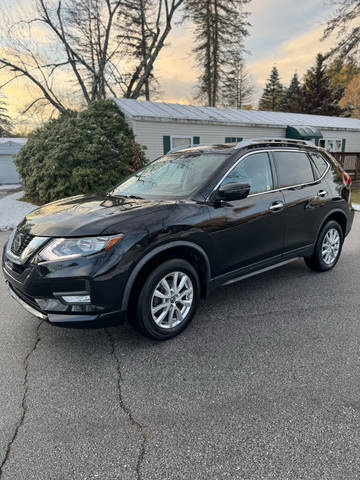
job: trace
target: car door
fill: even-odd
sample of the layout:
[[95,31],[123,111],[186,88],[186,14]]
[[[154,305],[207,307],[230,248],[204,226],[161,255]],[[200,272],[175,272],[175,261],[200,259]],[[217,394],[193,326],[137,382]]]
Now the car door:
[[216,275],[221,275],[257,263],[261,263],[271,258],[280,258],[283,250],[284,234],[284,226],[283,213],[284,199],[281,191],[276,190],[276,182],[272,163],[268,152],[262,151],[248,154],[241,158],[219,184],[218,187],[226,183],[232,183],[241,182],[250,184],[250,192],[248,197],[240,200],[215,204],[210,208],[211,222],[211,235],[216,263]]
[[[316,240],[317,233],[325,215],[327,206],[330,198],[326,182],[320,178],[317,170],[310,160],[310,156],[304,151],[286,150],[274,150],[272,152],[279,182],[279,185],[283,192],[285,201],[285,206],[283,214],[285,221],[285,238],[284,253],[300,250],[311,246]],[[328,166],[325,161],[325,167],[327,170]]]

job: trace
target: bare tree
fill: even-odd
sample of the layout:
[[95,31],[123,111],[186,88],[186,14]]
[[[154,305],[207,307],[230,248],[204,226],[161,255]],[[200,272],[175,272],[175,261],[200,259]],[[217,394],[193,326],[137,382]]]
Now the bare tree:
[[[39,102],[47,102],[61,112],[66,111],[66,105],[59,91],[55,75],[61,70],[71,74],[72,79],[81,93],[83,101],[87,103],[100,98],[105,98],[108,89],[114,95],[106,70],[109,59],[119,51],[119,44],[111,42],[115,17],[120,7],[121,0],[72,0],[52,2],[48,0],[37,0],[36,18],[19,22],[14,27],[23,29],[16,39],[9,31],[10,44],[6,54],[2,54],[0,58],[0,68],[4,68],[13,73],[6,84],[22,77],[27,79],[40,90],[41,94],[27,107],[30,108]],[[30,41],[19,39],[27,28],[30,33],[33,25],[40,26],[43,30],[54,42],[55,48],[50,56],[36,50]]]
[[118,80],[123,90],[124,96],[128,98],[137,98],[145,94],[146,99],[150,99],[150,84],[153,77],[153,71],[155,63],[159,55],[172,28],[173,21],[175,12],[182,6],[185,0],[125,0],[120,14],[121,30],[119,37],[122,41],[123,51],[124,55],[130,56],[134,61],[135,68],[133,68],[131,73],[123,76],[118,76]]
[[337,45],[330,51],[328,55],[338,57],[343,59],[352,55],[358,55],[360,50],[360,4],[359,0],[333,0],[333,3],[338,6],[336,13],[329,21],[324,31],[323,39],[327,38],[334,33],[336,33],[338,41]]
[[[149,53],[149,47],[155,35],[155,26],[153,17],[154,3],[152,0],[123,0],[122,7],[119,13],[119,22],[121,26],[119,36],[122,42],[122,50],[123,54],[136,63],[140,60],[146,63]],[[140,96],[145,96],[146,100],[150,100],[151,93],[156,92],[156,81],[152,70],[149,76],[145,81],[143,90]]]
[[[143,37],[146,41],[141,53],[134,56],[135,62],[129,64],[123,56],[129,49],[129,26],[121,22],[124,18],[120,12],[123,7],[126,11],[125,2],[131,0],[36,0],[36,14],[13,24],[7,33],[7,48],[0,53],[0,68],[9,72],[9,77],[0,87],[5,86],[14,81],[26,78],[39,93],[27,107],[26,111],[38,105],[51,105],[56,111],[63,112],[75,103],[80,104],[88,104],[95,100],[113,96],[124,96],[137,99],[142,93],[147,91],[155,62],[171,29],[174,13],[185,0],[158,0],[155,10],[147,8],[146,3],[157,0],[133,0],[140,2],[138,13],[143,30]],[[51,47],[40,49],[31,32],[35,28],[40,29]]]

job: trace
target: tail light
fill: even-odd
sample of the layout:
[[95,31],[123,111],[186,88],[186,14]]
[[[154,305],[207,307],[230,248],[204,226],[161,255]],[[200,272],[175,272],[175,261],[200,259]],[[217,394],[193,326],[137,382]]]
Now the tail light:
[[352,182],[351,176],[345,171],[344,170],[342,177],[343,184],[346,186],[350,186]]

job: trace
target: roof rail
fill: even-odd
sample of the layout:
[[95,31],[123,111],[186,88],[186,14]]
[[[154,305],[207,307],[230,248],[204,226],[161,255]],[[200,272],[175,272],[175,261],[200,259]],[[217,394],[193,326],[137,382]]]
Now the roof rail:
[[168,151],[167,153],[172,153],[186,149],[193,148],[210,147],[210,148],[215,145],[225,145],[229,148],[234,148],[232,144],[224,144],[221,142],[217,142],[212,144],[210,143],[201,144],[185,145],[175,147]]
[[191,145],[180,145],[182,146],[178,146],[173,148],[166,153],[171,153],[191,147]]
[[252,139],[247,139],[240,142],[234,148],[238,149],[253,145],[264,143],[268,143],[274,145],[282,145],[286,144],[288,145],[315,146],[315,143],[305,140],[296,139],[280,138],[256,138]]

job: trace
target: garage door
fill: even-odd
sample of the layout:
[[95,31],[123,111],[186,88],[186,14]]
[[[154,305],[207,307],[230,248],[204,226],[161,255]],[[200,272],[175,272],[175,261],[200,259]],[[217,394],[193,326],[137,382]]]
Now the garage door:
[[19,176],[16,170],[12,155],[0,155],[0,184],[15,184],[20,182]]

